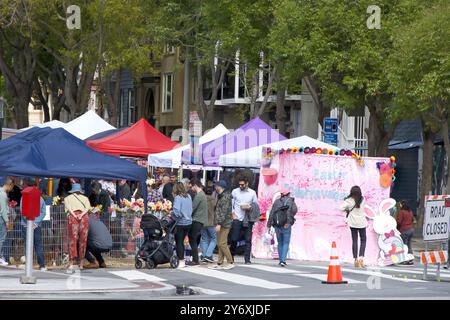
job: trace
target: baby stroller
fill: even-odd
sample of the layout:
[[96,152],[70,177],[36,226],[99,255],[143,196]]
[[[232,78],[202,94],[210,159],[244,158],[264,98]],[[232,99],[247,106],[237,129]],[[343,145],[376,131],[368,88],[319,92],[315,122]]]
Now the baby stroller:
[[169,215],[159,220],[154,214],[145,214],[142,217],[140,228],[144,230],[145,240],[139,249],[135,257],[135,265],[136,269],[141,269],[144,262],[147,269],[153,269],[158,266],[156,265],[170,263],[171,268],[177,268],[179,263],[178,257],[175,252],[174,237],[173,232],[176,226],[176,221],[172,220]]

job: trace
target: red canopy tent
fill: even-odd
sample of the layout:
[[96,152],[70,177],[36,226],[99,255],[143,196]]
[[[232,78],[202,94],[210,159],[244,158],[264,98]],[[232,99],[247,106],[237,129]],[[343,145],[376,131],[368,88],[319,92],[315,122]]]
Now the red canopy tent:
[[134,156],[146,157],[150,154],[162,152],[178,147],[178,143],[173,141],[158,131],[148,123],[145,119],[141,119],[132,126],[117,133],[100,139],[87,141],[87,145],[100,152],[113,155]]

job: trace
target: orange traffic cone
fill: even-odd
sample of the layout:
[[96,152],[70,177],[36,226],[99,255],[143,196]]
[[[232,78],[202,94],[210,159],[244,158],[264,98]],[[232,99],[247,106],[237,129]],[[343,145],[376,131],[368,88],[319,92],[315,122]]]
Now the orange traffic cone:
[[322,281],[323,284],[345,284],[349,283],[347,281],[343,281],[340,264],[339,263],[339,258],[337,252],[336,244],[333,240],[332,245],[329,267],[327,281]]

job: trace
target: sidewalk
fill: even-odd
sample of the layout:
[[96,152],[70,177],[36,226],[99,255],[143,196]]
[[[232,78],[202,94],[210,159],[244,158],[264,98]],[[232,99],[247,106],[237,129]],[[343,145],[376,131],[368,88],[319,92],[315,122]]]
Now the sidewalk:
[[128,292],[145,291],[148,296],[170,296],[176,294],[176,288],[171,285],[158,282],[152,282],[144,280],[129,281],[115,276],[104,270],[85,270],[71,274],[59,270],[42,272],[34,270],[33,275],[37,280],[36,284],[20,284],[20,277],[25,274],[25,270],[13,267],[0,267],[0,296],[4,293],[14,294],[15,293],[49,294],[70,293],[85,293]]

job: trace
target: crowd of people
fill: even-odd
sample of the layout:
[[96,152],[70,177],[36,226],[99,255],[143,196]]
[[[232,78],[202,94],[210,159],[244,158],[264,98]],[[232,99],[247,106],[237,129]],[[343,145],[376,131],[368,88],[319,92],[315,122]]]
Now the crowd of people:
[[[260,211],[256,191],[250,188],[248,178],[244,175],[237,177],[238,187],[234,189],[224,180],[214,182],[208,181],[205,186],[200,180],[184,178],[179,181],[174,174],[161,173],[156,179],[147,180],[148,202],[155,202],[169,200],[174,204],[170,214],[177,223],[174,233],[176,251],[179,261],[179,268],[198,265],[204,263],[215,269],[230,269],[234,267],[238,249],[243,249],[245,264],[251,264],[252,234],[254,223],[260,220]],[[79,181],[63,177],[54,188],[54,192],[62,200],[67,216],[68,252],[70,261],[69,270],[88,268],[106,268],[102,253],[113,250],[113,239],[108,226],[111,205],[125,199],[129,200],[143,196],[140,187],[133,188],[126,180],[116,182],[98,181],[91,181],[88,194],[84,194]],[[365,268],[364,258],[367,239],[366,232],[368,222],[364,212],[365,202],[360,187],[354,186],[340,208],[343,212],[352,237],[352,249],[356,268]],[[277,238],[279,266],[286,266],[292,229],[297,211],[295,200],[287,189],[283,189],[273,204],[267,224],[267,228],[273,228]],[[21,190],[13,178],[7,178],[0,188],[0,265],[8,265],[9,253],[4,248],[10,246],[8,233],[13,227],[13,221],[9,220],[8,213],[11,200],[21,206]],[[40,201],[40,215],[34,222],[34,246],[40,270],[46,270],[46,266],[42,243],[41,226],[46,213],[45,205],[49,203],[47,184],[39,184],[42,194]],[[402,238],[412,254],[411,239],[414,233],[415,217],[405,201],[401,201],[395,217]],[[20,230],[24,240],[26,233],[26,221],[19,215]],[[35,179],[24,179],[23,187],[38,187]],[[121,248],[127,240],[120,235],[116,241]],[[101,205],[100,213],[94,215],[90,214],[97,205]],[[119,231],[124,226],[118,220]],[[190,259],[186,258],[186,252],[190,252]],[[217,247],[217,259],[213,258]],[[187,239],[189,250],[185,250]],[[88,261],[87,265],[83,264],[84,258]]]

